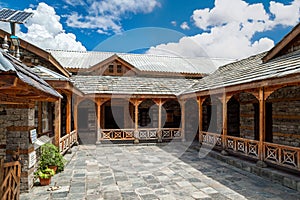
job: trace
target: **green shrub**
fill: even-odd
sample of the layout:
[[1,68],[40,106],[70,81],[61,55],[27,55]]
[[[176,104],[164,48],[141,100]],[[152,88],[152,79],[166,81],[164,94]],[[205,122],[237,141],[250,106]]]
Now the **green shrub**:
[[58,167],[57,172],[60,172],[64,170],[64,167],[66,162],[65,158],[61,155],[58,148],[54,145],[50,143],[46,143],[41,146],[41,155],[39,163],[39,168],[44,169],[48,168],[50,166],[56,166]]

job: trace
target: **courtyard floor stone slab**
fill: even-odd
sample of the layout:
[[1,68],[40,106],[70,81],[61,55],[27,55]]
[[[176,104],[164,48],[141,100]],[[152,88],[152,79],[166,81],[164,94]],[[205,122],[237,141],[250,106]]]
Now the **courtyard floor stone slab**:
[[[248,199],[252,200],[265,199],[292,200],[300,199],[300,193],[296,191],[275,183],[239,169],[208,156],[200,155],[198,150],[179,143],[170,143],[162,145],[81,145],[73,151],[73,156],[63,172],[56,175],[52,178],[52,182],[50,186],[35,186],[30,193],[21,194],[21,200],[58,199],[64,199],[68,200],[79,199],[106,200],[117,199],[164,199],[168,200],[177,199],[181,200],[192,199],[222,199],[226,200],[233,199]],[[52,191],[48,191],[49,187],[55,184],[61,186],[62,190]]]

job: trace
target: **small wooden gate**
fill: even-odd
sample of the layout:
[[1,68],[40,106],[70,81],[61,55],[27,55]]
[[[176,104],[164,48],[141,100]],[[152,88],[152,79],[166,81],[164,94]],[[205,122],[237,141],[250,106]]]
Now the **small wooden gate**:
[[20,192],[20,183],[21,169],[21,165],[19,161],[4,163],[3,159],[2,158],[0,165],[0,200],[19,200]]

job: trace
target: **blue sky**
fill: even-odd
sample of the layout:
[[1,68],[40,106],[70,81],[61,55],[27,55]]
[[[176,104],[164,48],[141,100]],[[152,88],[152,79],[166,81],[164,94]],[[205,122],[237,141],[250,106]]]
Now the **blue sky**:
[[[5,1],[1,0],[0,7],[7,7],[12,9],[25,10],[35,13],[26,25],[21,25],[18,36],[43,48],[50,48],[76,50],[88,50],[130,52],[142,52],[158,54],[168,54],[186,56],[201,56],[222,57],[238,59],[270,49],[275,44],[299,22],[300,12],[300,0],[278,0],[274,1],[240,0],[121,0],[103,0],[99,1],[85,0],[47,0],[43,1],[31,0],[13,0]],[[0,28],[8,30],[7,24],[0,24]]]

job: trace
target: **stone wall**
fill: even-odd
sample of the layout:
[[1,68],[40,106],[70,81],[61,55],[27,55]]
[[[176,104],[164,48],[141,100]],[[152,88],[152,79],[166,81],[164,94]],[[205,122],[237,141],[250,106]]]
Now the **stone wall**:
[[253,104],[240,104],[240,135],[242,138],[255,139],[254,132],[255,125],[255,121],[254,119],[255,113]]
[[272,123],[273,143],[282,144],[284,145],[300,147],[300,99],[300,87],[296,86],[291,86],[289,87],[285,87],[277,90],[268,97],[267,101],[272,103]]
[[34,123],[34,105],[27,105],[24,104],[20,105],[5,105],[6,115],[0,115],[0,124],[2,149],[1,150],[2,157],[7,161],[12,161],[13,157],[12,155],[18,150],[20,159],[21,167],[21,187],[20,185],[21,192],[29,191],[33,185],[34,177],[34,170],[36,165],[29,168],[29,154],[35,151],[34,147],[30,140],[30,136],[29,131],[35,128]]
[[185,136],[187,141],[191,141],[195,139],[198,140],[198,134],[199,116],[198,105],[196,101],[191,99],[192,100],[188,100],[185,104]]
[[276,102],[272,103],[272,121],[273,143],[282,144],[284,145],[300,147],[300,101],[289,101],[287,102]]

